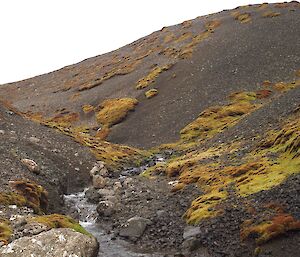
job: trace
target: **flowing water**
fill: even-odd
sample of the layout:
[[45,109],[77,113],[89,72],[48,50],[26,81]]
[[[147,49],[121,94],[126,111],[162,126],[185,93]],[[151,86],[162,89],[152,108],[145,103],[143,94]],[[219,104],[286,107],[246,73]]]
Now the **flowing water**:
[[[77,193],[64,196],[65,202],[66,207],[70,210],[70,213],[74,212],[78,214],[79,223],[89,232],[96,237],[100,245],[98,257],[158,257],[165,256],[162,254],[156,254],[142,253],[136,252],[132,249],[133,247],[127,242],[123,240],[117,239],[112,239],[112,235],[103,230],[97,220],[98,215],[96,209],[98,205],[88,202],[85,196],[86,188],[84,191]],[[132,168],[124,170],[121,174],[119,179],[121,180],[129,176],[137,175],[144,171],[150,164],[136,168]],[[158,162],[164,162],[165,160],[162,156],[157,155],[153,159],[154,164]]]
[[100,227],[99,223],[96,222],[97,218],[96,205],[88,202],[85,197],[85,191],[74,194],[64,196],[66,206],[70,208],[74,209],[78,212],[79,216],[80,223],[85,229],[96,237],[100,245],[99,257],[158,257],[163,255],[155,254],[150,254],[134,252],[130,247],[129,243],[123,240],[111,240],[112,235],[108,234]]

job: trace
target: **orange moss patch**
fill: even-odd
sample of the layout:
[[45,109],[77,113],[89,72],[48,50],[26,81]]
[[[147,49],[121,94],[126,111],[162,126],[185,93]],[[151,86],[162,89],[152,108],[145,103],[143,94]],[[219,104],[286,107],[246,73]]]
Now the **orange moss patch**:
[[222,24],[221,23],[219,20],[214,20],[207,22],[205,25],[206,30],[210,32],[212,32],[218,27]]
[[170,33],[166,35],[164,39],[164,43],[166,44],[174,40],[175,38],[175,34],[174,33]]
[[103,127],[99,129],[96,133],[96,138],[98,138],[102,140],[105,140],[108,136],[110,132],[110,128],[105,126],[103,126]]
[[78,91],[82,91],[91,89],[100,85],[105,81],[112,78],[116,76],[120,76],[128,74],[134,71],[141,61],[141,57],[137,59],[132,61],[128,61],[124,62],[118,61],[114,68],[107,72],[102,76],[97,78],[92,81],[88,81],[83,84],[79,87]]
[[251,21],[251,14],[249,13],[241,13],[238,11],[236,11],[230,14],[236,19],[234,20],[236,20],[240,22],[241,23],[247,23]]
[[300,85],[300,81],[296,81],[291,83],[279,82],[274,84],[273,87],[275,89],[281,92],[285,92],[296,87]]
[[156,78],[163,72],[168,70],[175,64],[170,63],[170,64],[165,65],[161,67],[159,66],[158,66],[154,68],[143,78],[138,81],[136,85],[136,89],[142,89],[146,87],[155,82]]
[[75,101],[80,98],[81,94],[79,93],[74,93],[76,94],[72,94],[69,98],[70,101]]
[[267,18],[271,18],[275,17],[280,16],[280,13],[279,12],[267,11],[263,13],[262,16],[262,17]]
[[128,112],[133,111],[138,103],[137,99],[131,98],[120,98],[118,99],[108,99],[103,101],[99,107],[101,111],[98,111],[96,115],[97,121],[105,126],[110,127],[122,121],[128,114]]
[[289,7],[289,3],[276,3],[274,6],[277,8],[285,8]]
[[267,80],[265,80],[262,84],[262,86],[266,87],[270,87],[273,83],[271,81]]
[[4,219],[0,219],[0,242],[5,243],[3,244],[8,244],[10,238],[12,234],[12,230],[9,224],[9,221]]
[[191,21],[193,20],[187,20],[189,21],[185,21],[181,23],[182,27],[185,28],[190,28],[191,27],[193,22]]
[[10,186],[17,192],[0,192],[0,205],[8,205],[27,206],[33,209],[37,213],[46,212],[48,207],[48,194],[46,190],[41,186],[32,181],[24,180],[20,180],[16,181],[11,181]]
[[256,98],[260,99],[267,98],[272,94],[272,91],[270,90],[258,90],[260,91],[256,91]]
[[177,38],[178,39],[174,40],[174,43],[179,43],[189,39],[194,35],[190,32],[186,32],[184,33]]
[[94,106],[90,105],[84,105],[83,104],[82,109],[85,114],[91,113],[90,112],[94,111]]
[[26,200],[26,205],[32,208],[36,213],[45,212],[47,211],[48,207],[48,193],[43,187],[39,185],[34,182],[26,180],[18,180],[16,181],[12,181],[11,180],[10,185],[19,195],[23,196]]
[[267,3],[262,3],[264,4],[260,4],[258,7],[258,10],[262,10],[267,8],[269,4]]
[[89,147],[92,152],[96,157],[99,160],[106,162],[107,165],[113,169],[117,169],[124,166],[133,165],[141,159],[148,155],[148,152],[139,150],[135,148],[122,145],[114,144],[104,141],[99,138],[90,135],[85,127],[76,127],[72,124],[60,123],[51,121],[51,119],[44,118],[41,114],[37,113],[27,113],[23,115],[32,121],[37,122],[51,128],[57,129],[59,131],[73,138],[77,142],[85,146]]
[[151,89],[145,92],[145,94],[146,98],[149,99],[157,95],[158,94],[158,90],[156,89]]
[[0,205],[10,205],[25,206],[27,202],[27,201],[24,196],[21,195],[13,192],[1,192],[0,195]]
[[250,226],[247,224],[242,228],[241,233],[241,238],[244,240],[250,237],[257,237],[256,239],[256,243],[258,244],[262,244],[267,242],[275,238],[284,234],[289,231],[298,230],[300,230],[300,221],[291,216],[292,215],[282,213],[275,216],[272,220],[261,223],[261,224]]
[[63,124],[69,124],[75,122],[79,120],[79,114],[77,113],[60,113],[49,119],[49,121]]
[[205,39],[209,37],[211,34],[211,32],[209,31],[205,31],[201,33],[200,34],[193,37],[191,42],[187,44],[182,48],[180,52],[179,57],[185,59],[185,58],[189,58],[191,57],[194,50],[197,45]]

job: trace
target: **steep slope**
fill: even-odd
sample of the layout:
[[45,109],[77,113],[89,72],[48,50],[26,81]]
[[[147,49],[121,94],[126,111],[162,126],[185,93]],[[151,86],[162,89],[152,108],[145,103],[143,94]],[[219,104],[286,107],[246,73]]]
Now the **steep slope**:
[[[103,215],[101,200],[97,200],[101,223],[118,235],[125,222],[137,214],[152,221],[143,235],[134,242],[137,246],[148,251],[164,251],[192,256],[298,256],[300,221],[299,211],[300,205],[299,189],[300,157],[299,133],[300,129],[300,34],[299,3],[294,1],[289,3],[250,5],[194,19],[175,26],[165,28],[113,52],[85,60],[57,71],[26,80],[0,86],[0,96],[20,111],[24,117],[58,130],[91,149],[97,159],[103,161],[110,172],[107,188],[114,189],[120,200],[116,203],[106,202],[107,206],[115,206],[116,210]],[[99,192],[91,185],[90,192]],[[137,167],[133,172],[125,167]],[[116,190],[114,182],[121,186]],[[45,127],[41,133],[47,133]]]
[[[227,11],[194,19],[181,24],[163,29],[113,52],[86,60],[54,72],[16,83],[1,86],[0,94],[22,111],[40,112],[47,117],[69,112],[78,114],[80,123],[96,129],[104,125],[96,121],[93,108],[87,113],[83,113],[82,106],[91,105],[98,111],[102,102],[106,99],[130,97],[138,100],[135,111],[129,114],[127,119],[112,128],[107,139],[113,142],[146,148],[178,139],[180,130],[197,117],[199,113],[209,106],[226,101],[226,96],[234,92],[244,90],[251,91],[261,89],[260,84],[267,79],[273,82],[292,80],[299,65],[299,3],[294,2],[283,5],[259,5],[241,7],[233,11]],[[150,88],[156,88],[159,93],[149,100],[144,95]],[[243,21],[243,15],[250,16]]]

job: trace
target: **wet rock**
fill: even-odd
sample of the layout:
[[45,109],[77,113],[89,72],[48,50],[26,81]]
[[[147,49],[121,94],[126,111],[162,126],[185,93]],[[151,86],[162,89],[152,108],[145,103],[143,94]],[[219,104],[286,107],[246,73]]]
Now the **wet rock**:
[[105,217],[109,217],[115,213],[116,212],[116,208],[114,203],[110,201],[106,200],[107,201],[103,201],[99,202],[98,206],[97,207],[97,212],[99,215],[100,216]]
[[98,191],[97,189],[96,191],[96,189],[92,187],[90,188],[85,192],[85,196],[89,202],[96,203],[98,202],[101,196],[100,195]]
[[92,183],[94,188],[99,189],[100,189],[104,188],[107,184],[107,179],[100,175],[95,175],[94,177],[93,175]]
[[147,226],[152,224],[151,220],[140,217],[134,217],[130,219],[129,219],[125,225],[125,226],[120,229],[119,234],[122,237],[128,238],[134,240],[140,238],[143,234],[147,227]]
[[21,161],[23,165],[27,167],[29,171],[30,171],[36,174],[40,174],[40,170],[36,162],[30,159],[22,159]]
[[0,255],[3,257],[9,257],[32,256],[45,256],[49,257],[66,256],[83,256],[96,257],[98,250],[98,244],[95,238],[82,234],[71,229],[62,228],[64,229],[52,229],[46,232],[43,232],[38,235],[30,237],[25,237],[18,239],[14,241],[8,245],[0,248]]

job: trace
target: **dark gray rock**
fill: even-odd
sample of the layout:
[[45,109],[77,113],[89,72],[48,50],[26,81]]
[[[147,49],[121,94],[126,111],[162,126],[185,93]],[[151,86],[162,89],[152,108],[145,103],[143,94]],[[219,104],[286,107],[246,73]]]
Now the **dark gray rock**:
[[101,197],[99,193],[95,188],[92,187],[90,188],[85,192],[85,196],[89,202],[96,203],[99,201],[100,197]]
[[119,235],[126,238],[135,239],[140,238],[143,234],[147,227],[147,226],[152,224],[151,220],[140,217],[134,217],[130,219],[129,219],[124,227],[121,228],[119,232]]

